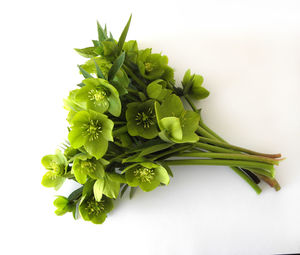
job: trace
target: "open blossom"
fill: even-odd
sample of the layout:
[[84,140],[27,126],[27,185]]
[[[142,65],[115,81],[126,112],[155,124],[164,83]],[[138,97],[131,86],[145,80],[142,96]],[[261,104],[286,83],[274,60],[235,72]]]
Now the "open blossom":
[[127,181],[128,185],[135,187],[139,186],[142,190],[147,192],[152,190],[159,186],[162,183],[166,185],[170,182],[169,176],[167,170],[163,167],[161,165],[150,162],[144,162],[142,163],[137,163],[130,166],[125,169],[124,169],[126,181]]
[[76,149],[84,146],[85,150],[91,155],[98,159],[102,157],[106,153],[108,146],[108,142],[113,140],[112,134],[112,130],[114,125],[112,121],[105,115],[94,111],[80,111],[74,116],[71,122],[71,130],[68,136],[71,146]]

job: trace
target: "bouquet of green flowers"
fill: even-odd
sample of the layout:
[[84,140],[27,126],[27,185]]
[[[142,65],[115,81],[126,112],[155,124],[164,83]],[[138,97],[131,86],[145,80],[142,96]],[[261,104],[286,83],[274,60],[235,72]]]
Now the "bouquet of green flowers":
[[52,187],[57,191],[68,178],[79,183],[80,187],[72,192],[68,197],[58,196],[54,202],[57,216],[71,211],[76,220],[80,215],[84,220],[99,224],[104,222],[108,213],[113,209],[113,200],[123,196],[129,187],[130,198],[138,187],[147,193],[161,185],[167,185],[173,176],[170,165],[217,165],[228,166],[249,184],[258,193],[262,192],[258,184],[261,179],[277,190],[281,189],[275,178],[274,165],[278,165],[282,159],[280,154],[265,154],[229,144],[204,124],[200,111],[193,102],[206,98],[210,94],[203,86],[203,76],[186,71],[180,86],[175,83],[173,70],[168,64],[168,57],[154,52],[149,48],[140,50],[135,40],[125,42],[131,20],[131,16],[118,41],[98,23],[98,40],[92,40],[94,46],[76,50],[79,54],[88,59],[84,64],[77,66],[84,78],[64,101],[64,108],[69,111],[67,118],[69,131],[68,138],[62,147],[63,151],[57,150],[54,155],[47,155],[42,158],[42,164],[48,170],[43,177],[42,184],[46,187]]

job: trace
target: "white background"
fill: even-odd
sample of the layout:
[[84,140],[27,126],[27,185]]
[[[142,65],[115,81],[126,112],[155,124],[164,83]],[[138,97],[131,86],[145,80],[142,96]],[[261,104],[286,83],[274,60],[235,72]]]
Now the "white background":
[[[300,252],[300,172],[299,168],[300,114],[300,1],[294,1],[128,1],[32,1],[2,1],[0,5],[1,125],[1,200],[0,209],[1,254],[229,254],[271,254]],[[210,97],[201,102],[205,122],[231,143],[257,150],[272,153],[282,152],[287,158],[277,169],[277,177],[282,187],[278,193],[262,183],[263,192],[259,196],[229,168],[212,166],[174,167],[175,176],[168,187],[161,187],[149,193],[138,191],[132,201],[127,198],[115,203],[116,207],[103,225],[96,225],[80,220],[75,222],[70,215],[56,217],[52,203],[55,194],[67,194],[73,185],[67,185],[58,192],[41,187],[40,181],[45,171],[39,161],[43,155],[52,153],[67,135],[66,111],[62,107],[62,101],[81,79],[76,65],[82,63],[85,59],[76,54],[73,49],[90,46],[92,39],[96,39],[96,20],[106,24],[117,39],[131,12],[133,17],[128,39],[137,39],[141,48],[152,47],[154,52],[161,52],[169,56],[170,65],[175,68],[178,83],[187,67],[205,77],[205,85],[211,92]]]

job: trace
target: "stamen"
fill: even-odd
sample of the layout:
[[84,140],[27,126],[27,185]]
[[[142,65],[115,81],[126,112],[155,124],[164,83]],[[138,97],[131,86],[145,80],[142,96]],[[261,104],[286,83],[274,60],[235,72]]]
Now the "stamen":
[[103,100],[107,95],[105,91],[101,89],[102,90],[95,90],[93,89],[89,91],[88,93],[88,97],[92,102],[93,100],[95,105],[98,101],[99,101]]
[[139,112],[136,116],[135,120],[137,121],[137,125],[141,125],[145,128],[149,128],[151,126],[155,124],[155,115],[153,114],[153,110],[152,108],[148,108],[147,110],[143,112]]
[[83,129],[82,134],[85,136],[89,136],[89,140],[92,141],[98,139],[100,134],[102,133],[102,126],[99,120],[90,120],[89,124],[85,124],[83,125]]
[[145,63],[145,68],[146,72],[151,72],[153,69],[153,64],[148,62]]
[[133,171],[134,176],[136,176],[138,180],[142,182],[146,182],[151,183],[151,182],[153,179],[155,174],[153,169],[150,169],[145,167],[141,167]]
[[87,202],[87,206],[86,208],[88,212],[89,215],[93,214],[97,216],[99,214],[104,211],[105,207],[104,206],[104,201],[102,200],[99,202],[98,202],[93,199],[94,200],[91,200]]

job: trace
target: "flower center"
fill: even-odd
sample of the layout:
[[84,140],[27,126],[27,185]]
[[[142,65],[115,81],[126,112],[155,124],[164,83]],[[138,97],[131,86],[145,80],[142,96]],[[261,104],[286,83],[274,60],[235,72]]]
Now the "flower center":
[[53,170],[56,174],[60,174],[59,175],[64,173],[64,167],[53,161],[50,163],[51,170],[52,168]]
[[105,207],[104,208],[104,203],[102,199],[100,202],[98,202],[93,199],[94,200],[91,200],[87,202],[87,206],[86,208],[88,212],[88,214],[92,214],[97,216],[98,215],[102,212],[103,212]]
[[99,136],[102,132],[102,126],[99,120],[90,120],[89,124],[84,124],[83,126],[84,130],[83,131],[83,135],[85,135],[89,136],[89,140],[92,141],[98,139]]
[[153,114],[153,110],[150,108],[149,108],[144,112],[139,112],[136,116],[137,125],[141,125],[145,128],[149,128],[151,126],[155,123],[155,115]]
[[146,62],[145,65],[145,71],[147,72],[151,72],[153,69],[153,64],[148,62]]
[[88,96],[91,101],[93,101],[97,102],[103,100],[107,95],[105,91],[103,90],[95,90],[93,89],[88,92]]
[[155,170],[151,169],[145,167],[141,167],[137,169],[133,172],[137,179],[142,182],[146,182],[150,183],[153,179],[155,174],[154,175],[154,171]]
[[90,161],[82,161],[81,164],[81,168],[88,170],[88,172],[94,172],[96,169],[96,164]]

